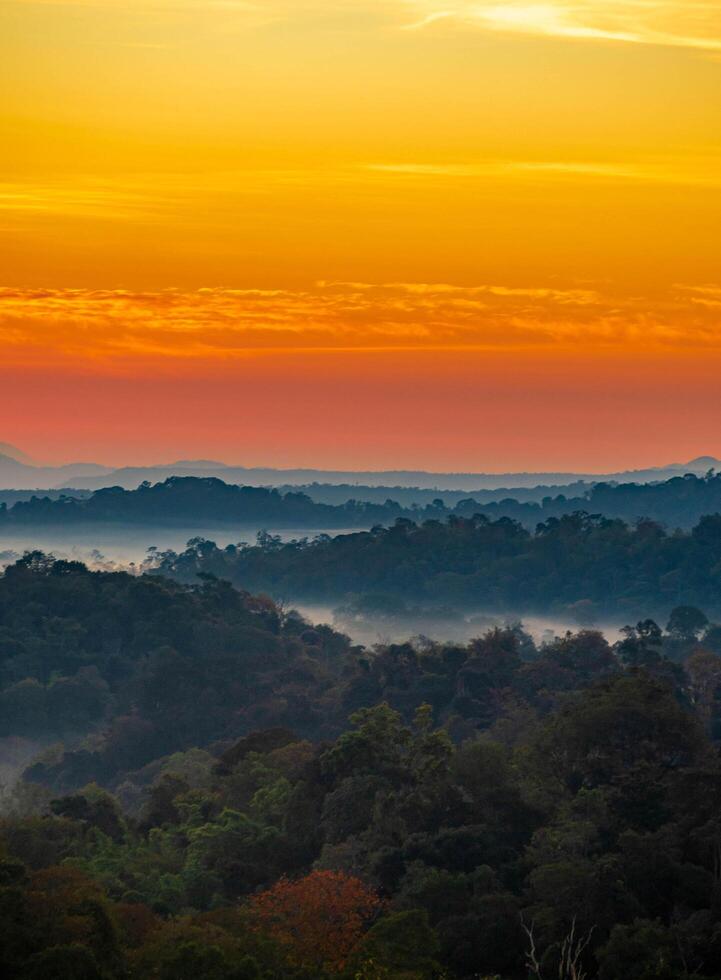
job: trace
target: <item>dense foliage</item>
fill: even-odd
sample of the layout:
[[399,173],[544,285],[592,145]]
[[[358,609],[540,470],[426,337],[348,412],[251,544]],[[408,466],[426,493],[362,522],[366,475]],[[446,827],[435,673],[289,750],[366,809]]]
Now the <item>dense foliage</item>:
[[433,489],[402,485],[369,485],[349,483],[311,483],[299,485],[284,484],[277,487],[280,492],[304,492],[316,502],[339,505],[354,499],[383,505],[389,499],[405,507],[433,505],[440,499],[448,510],[462,502],[473,501],[478,505],[514,501],[523,503],[530,502],[541,503],[544,498],[555,498],[562,494],[569,499],[584,497],[594,487],[592,482],[580,480],[565,484],[541,484],[530,487],[511,487],[456,490],[440,489],[443,485],[443,477],[439,474],[438,485]]
[[217,478],[171,477],[154,485],[143,483],[134,491],[115,486],[99,490],[88,496],[73,494],[20,497],[10,506],[0,497],[0,529],[33,526],[91,524],[95,522],[165,526],[169,525],[230,524],[283,527],[333,528],[368,527],[374,524],[391,524],[396,518],[419,520],[457,516],[470,518],[479,513],[489,519],[510,518],[531,529],[541,522],[582,511],[630,521],[645,518],[676,527],[690,528],[704,515],[721,512],[721,476],[711,472],[704,478],[689,475],[654,484],[599,484],[589,487],[579,483],[561,493],[539,499],[537,490],[518,490],[516,498],[498,499],[498,491],[480,492],[477,497],[452,492],[438,496],[423,490],[422,504],[409,501],[413,492],[399,488],[394,498],[377,498],[382,488],[357,488],[366,499],[354,499],[353,487],[308,488],[308,493],[287,488],[283,490],[228,484]]
[[[38,497],[38,491],[34,490],[6,490],[0,489],[0,507],[5,504],[7,508],[12,508],[16,503],[29,501]],[[51,500],[58,500],[62,497],[69,497],[86,498],[91,496],[91,491],[83,490],[76,490],[68,488],[61,490],[42,490],[42,496]]]
[[538,649],[521,629],[494,630],[465,646],[423,641],[365,650],[274,605],[208,578],[193,588],[161,579],[89,572],[82,566],[30,554],[0,578],[0,646],[5,744],[22,736],[68,743],[53,746],[6,798],[0,834],[0,970],[17,980],[259,980],[472,978],[590,980],[710,980],[721,975],[721,630],[692,605],[674,609],[664,632],[651,620],[640,621],[613,647],[596,631],[569,634]]
[[170,477],[161,484],[143,483],[135,491],[113,486],[99,490],[86,497],[63,495],[56,498],[34,496],[27,500],[18,500],[11,508],[0,502],[0,528],[97,523],[144,524],[158,526],[213,524],[224,524],[326,527],[330,528],[368,526],[377,521],[390,521],[403,512],[401,506],[389,502],[389,506],[351,501],[341,506],[333,506],[315,502],[304,493],[230,484],[214,478]]
[[186,581],[193,581],[198,572],[212,573],[245,588],[293,600],[340,600],[354,594],[362,607],[388,596],[414,602],[490,611],[538,612],[575,611],[588,622],[606,613],[634,618],[649,612],[664,616],[674,605],[693,604],[721,613],[721,515],[707,516],[690,532],[670,533],[649,520],[631,526],[616,520],[579,513],[558,519],[552,517],[531,533],[506,517],[493,522],[482,516],[415,523],[401,519],[392,528],[375,527],[370,531],[283,544],[277,537],[263,535],[256,546],[240,545],[220,549],[211,542],[195,539],[181,555],[170,552],[161,556],[160,571]]
[[[652,483],[590,483],[578,482],[565,486],[545,486],[499,490],[457,491],[436,491],[399,487],[364,487],[311,485],[303,488],[314,501],[339,504],[353,498],[380,503],[389,499],[403,505],[405,517],[432,516],[434,511],[443,514],[438,504],[443,502],[446,513],[469,517],[479,513],[491,519],[508,517],[531,529],[547,519],[584,511],[632,522],[641,518],[653,520],[671,527],[691,528],[705,515],[721,511],[721,476],[711,471],[703,478],[690,474]],[[414,516],[414,504],[418,505]]]
[[[156,757],[190,745],[230,737],[263,725],[270,719],[317,737],[337,733],[344,712],[327,713],[323,693],[338,683],[351,642],[327,627],[312,628],[296,615],[283,616],[270,600],[252,597],[211,578],[192,588],[157,578],[116,573],[92,573],[79,563],[56,561],[34,552],[7,569],[0,580],[0,734],[55,740],[60,736],[71,746],[84,734],[105,722],[105,732],[91,743],[65,753],[57,786],[110,779],[114,773],[144,765]],[[55,764],[50,760],[38,768],[50,772]]]

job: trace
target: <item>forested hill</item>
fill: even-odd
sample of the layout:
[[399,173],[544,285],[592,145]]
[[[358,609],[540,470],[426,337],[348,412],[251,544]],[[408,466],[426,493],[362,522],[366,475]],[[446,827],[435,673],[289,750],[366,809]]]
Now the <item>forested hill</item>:
[[401,519],[392,527],[309,541],[303,540],[283,544],[277,537],[264,536],[256,546],[242,545],[217,548],[212,542],[196,540],[181,554],[169,552],[161,556],[160,572],[191,583],[199,572],[212,574],[244,588],[294,600],[327,601],[360,594],[391,596],[421,604],[444,604],[455,608],[523,612],[584,611],[591,617],[608,613],[634,616],[645,611],[665,613],[674,605],[692,603],[721,613],[721,515],[704,517],[691,532],[668,532],[659,525],[648,521],[631,526],[621,521],[581,513],[547,520],[533,533],[506,517],[493,522],[482,516],[427,521],[421,524]]
[[510,517],[530,529],[549,519],[583,510],[632,522],[644,517],[672,527],[691,528],[704,515],[721,512],[721,476],[710,473],[706,477],[684,476],[656,484],[598,484],[577,496],[558,494],[536,501],[507,499],[486,503],[470,498],[447,502],[437,497],[424,505],[405,505],[391,499],[384,502],[349,499],[340,504],[315,500],[307,493],[229,484],[214,478],[172,477],[157,485],[143,484],[134,491],[111,486],[84,498],[75,496],[41,497],[19,500],[9,507],[0,500],[0,529],[16,527],[108,523],[197,526],[203,524],[332,529],[390,524],[399,517],[419,521],[453,515],[469,517],[480,513],[491,519]]
[[512,500],[521,503],[541,503],[546,497],[553,498],[563,495],[570,499],[583,497],[594,487],[594,482],[577,481],[568,485],[540,485],[529,487],[507,487],[495,489],[468,489],[464,490],[428,489],[412,486],[315,483],[295,486],[287,484],[277,486],[278,492],[303,492],[316,502],[339,505],[353,499],[370,503],[383,504],[390,500],[406,508],[432,506],[436,507],[439,499],[448,510],[465,501],[473,501],[480,506]]
[[305,494],[296,492],[282,493],[274,489],[233,485],[214,478],[172,477],[155,485],[143,484],[135,490],[111,487],[96,491],[85,499],[67,496],[54,499],[39,497],[19,501],[9,508],[0,503],[0,527],[68,525],[91,523],[147,524],[152,526],[214,524],[332,528],[372,526],[376,522],[388,523],[404,513],[403,508],[390,502],[386,505],[350,501],[340,507],[315,502]]
[[48,747],[12,793],[5,793],[0,828],[0,972],[13,980],[539,980],[717,980],[721,973],[719,852],[721,847],[721,629],[692,607],[673,609],[665,629],[645,618],[611,646],[599,632],[582,631],[537,648],[521,628],[494,630],[466,645],[418,642],[361,650],[329,628],[318,628],[264,600],[208,578],[191,588],[160,579],[103,573],[36,554],[22,559],[0,578],[0,698],[5,752],[31,738]]
[[8,508],[13,507],[16,503],[29,501],[39,496],[53,500],[57,500],[63,497],[87,498],[91,496],[92,491],[81,490],[77,490],[70,488],[66,488],[62,490],[52,490],[44,491],[40,494],[35,490],[0,490],[0,509],[4,505]]
[[649,519],[673,528],[691,529],[704,516],[721,512],[721,475],[711,471],[704,477],[689,475],[676,477],[660,483],[640,484],[636,483],[614,484],[599,483],[577,496],[556,495],[544,497],[540,503],[515,501],[508,499],[479,507],[471,500],[458,502],[453,513],[468,517],[480,512],[490,518],[510,517],[531,529],[543,521],[582,511],[631,522],[641,519]]

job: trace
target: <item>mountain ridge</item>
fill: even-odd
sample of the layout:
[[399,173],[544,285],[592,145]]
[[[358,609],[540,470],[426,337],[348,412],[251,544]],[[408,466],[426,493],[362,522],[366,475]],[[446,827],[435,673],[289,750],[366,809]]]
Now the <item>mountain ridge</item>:
[[[113,467],[91,462],[73,462],[56,466],[45,466],[22,461],[30,457],[14,447],[0,442],[0,489],[74,489],[93,490],[111,486],[133,489],[145,482],[158,483],[172,476],[197,476],[216,477],[228,482],[251,486],[304,485],[312,483],[337,483],[373,486],[392,486],[430,490],[465,491],[526,488],[550,485],[560,486],[581,482],[592,484],[603,482],[651,482],[689,473],[701,476],[710,469],[721,467],[721,460],[709,455],[703,455],[686,462],[607,473],[591,473],[563,471],[477,472],[439,472],[420,470],[330,470],[308,467],[289,468],[236,466],[212,460],[181,460],[157,465]],[[13,455],[1,451],[4,445]]]
[[481,489],[518,488],[551,485],[565,485],[578,482],[594,483],[605,482],[648,482],[667,479],[687,472],[702,475],[710,469],[721,466],[721,461],[711,456],[702,456],[685,463],[673,463],[662,466],[608,473],[546,472],[487,473],[481,472],[436,472],[420,470],[364,470],[352,471],[305,468],[249,467],[227,465],[204,467],[199,463],[186,462],[150,467],[123,467],[97,477],[91,476],[75,482],[76,489],[95,489],[112,484],[131,489],[146,481],[159,482],[171,476],[200,475],[251,486],[274,485],[303,485],[314,482],[364,484],[371,486],[399,486],[427,489],[472,491]]

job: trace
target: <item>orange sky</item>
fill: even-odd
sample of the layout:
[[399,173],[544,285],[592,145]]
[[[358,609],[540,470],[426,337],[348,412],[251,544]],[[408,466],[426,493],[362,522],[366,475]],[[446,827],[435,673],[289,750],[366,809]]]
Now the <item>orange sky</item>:
[[719,377],[721,357],[721,1],[582,0],[554,3],[399,0],[8,0],[0,6],[0,410],[0,436],[47,460],[88,457],[115,463],[204,455],[253,464],[470,469],[622,468],[709,453],[721,455]]

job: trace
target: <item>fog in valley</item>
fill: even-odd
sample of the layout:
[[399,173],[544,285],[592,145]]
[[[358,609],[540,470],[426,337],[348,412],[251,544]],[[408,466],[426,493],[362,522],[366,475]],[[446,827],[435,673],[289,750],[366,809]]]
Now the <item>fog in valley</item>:
[[[196,537],[211,540],[220,547],[242,543],[254,543],[260,530],[279,536],[284,541],[302,538],[311,538],[328,531],[315,528],[261,528],[256,525],[234,526],[225,523],[221,526],[194,526],[158,527],[103,524],[80,525],[69,529],[58,526],[4,530],[0,537],[0,567],[11,563],[28,551],[38,550],[62,558],[81,561],[95,568],[120,566],[128,570],[141,565],[148,557],[149,549],[183,551],[188,541]],[[357,528],[334,529],[334,534],[352,534]]]
[[[286,541],[328,533],[319,529],[263,528],[252,526],[134,528],[108,524],[74,528],[70,531],[61,527],[29,528],[0,536],[0,567],[11,563],[28,551],[38,550],[62,558],[77,560],[97,569],[112,568],[141,571],[144,563],[152,563],[153,550],[182,552],[191,538],[211,539],[220,547],[241,543],[253,544],[262,529]],[[429,610],[417,607],[399,610],[359,610],[302,602],[293,597],[273,596],[289,608],[295,608],[311,622],[328,624],[350,636],[355,643],[370,645],[381,642],[402,642],[419,635],[440,641],[465,642],[493,627],[521,623],[537,644],[550,640],[555,636],[587,628],[600,629],[610,642],[616,642],[624,622],[597,622],[591,619],[530,615],[508,610],[501,614],[480,610],[469,613],[456,610]],[[338,529],[337,534],[350,534],[357,528]]]
[[[427,606],[378,595],[349,598],[344,602],[330,600],[325,604],[306,602],[291,595],[273,595],[287,613],[294,609],[312,624],[327,624],[348,636],[352,642],[370,648],[378,644],[413,642],[421,645],[425,639],[441,642],[465,643],[484,634],[493,627],[520,626],[539,647],[564,634],[590,628],[602,631],[610,644],[617,641],[626,622],[595,619],[582,614],[534,615],[508,609],[501,613],[481,609],[471,611]],[[221,549],[230,544],[254,543],[260,530],[279,536],[284,541],[303,538],[311,539],[327,531],[315,528],[261,528],[257,525],[233,526],[208,525],[168,527],[131,526],[114,524],[94,524],[69,528],[55,526],[9,530],[0,535],[0,569],[14,562],[28,551],[41,551],[59,558],[81,561],[91,568],[101,570],[125,570],[138,574],[153,567],[156,554],[169,550],[181,553],[192,538],[212,539]],[[34,760],[51,757],[55,750],[51,740],[14,737],[0,738],[0,809],[6,812],[17,803],[17,781],[25,768]],[[336,534],[352,534],[357,528],[337,529]],[[65,738],[66,746],[74,740]],[[22,791],[33,793],[27,786]]]
[[568,632],[577,632],[582,629],[600,630],[611,643],[617,642],[625,622],[581,623],[570,618],[531,615],[509,611],[502,613],[477,611],[470,613],[455,610],[439,613],[421,608],[412,609],[402,615],[397,616],[382,614],[355,614],[343,608],[299,602],[288,602],[288,608],[294,608],[313,624],[327,624],[349,636],[355,643],[367,646],[377,644],[398,643],[425,638],[439,642],[465,643],[495,627],[520,626],[540,645]]

